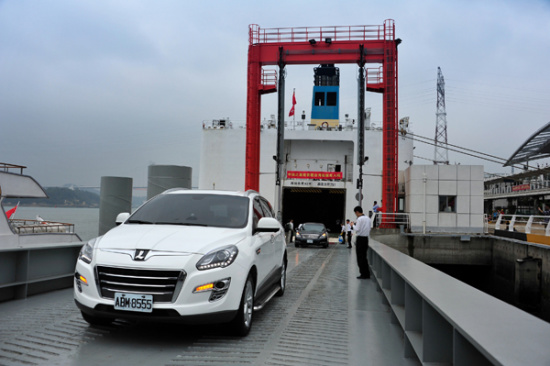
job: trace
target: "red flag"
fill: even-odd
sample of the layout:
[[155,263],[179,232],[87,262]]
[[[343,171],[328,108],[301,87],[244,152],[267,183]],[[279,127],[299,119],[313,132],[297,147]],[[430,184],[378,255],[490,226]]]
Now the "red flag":
[[18,201],[18,204],[16,206],[11,209],[7,211],[6,212],[7,218],[9,219],[15,212],[18,207],[19,203]]
[[295,97],[295,91],[293,91],[292,106],[292,107],[289,113],[289,116],[293,116],[295,113],[296,98]]

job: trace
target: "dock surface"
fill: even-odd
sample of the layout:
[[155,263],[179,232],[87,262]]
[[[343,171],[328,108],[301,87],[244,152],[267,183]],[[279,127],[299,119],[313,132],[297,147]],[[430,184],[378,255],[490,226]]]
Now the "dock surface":
[[332,242],[329,248],[295,248],[293,244],[288,246],[287,288],[284,296],[275,298],[261,310],[254,313],[254,321],[250,334],[244,338],[230,336],[222,326],[194,326],[166,324],[135,323],[118,321],[107,327],[91,327],[83,320],[73,301],[72,289],[60,290],[0,304],[0,365],[166,365],[173,366],[196,365],[286,365],[314,365],[318,366],[359,365],[393,366],[398,365],[417,365],[415,361],[404,358],[403,339],[400,328],[390,322],[390,309],[385,303],[374,279],[360,281],[354,249]]

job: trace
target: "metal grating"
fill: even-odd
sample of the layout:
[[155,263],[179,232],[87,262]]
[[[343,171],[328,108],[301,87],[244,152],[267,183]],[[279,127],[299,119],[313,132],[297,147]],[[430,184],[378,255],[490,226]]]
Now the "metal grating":
[[150,270],[97,266],[96,269],[96,274],[101,295],[104,298],[113,299],[115,292],[139,294],[148,294],[153,295],[154,302],[173,302],[176,298],[186,276],[185,271],[155,270]]

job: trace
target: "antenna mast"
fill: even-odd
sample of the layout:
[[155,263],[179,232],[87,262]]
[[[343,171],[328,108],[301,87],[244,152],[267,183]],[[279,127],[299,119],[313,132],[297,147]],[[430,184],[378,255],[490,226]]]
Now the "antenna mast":
[[445,82],[440,67],[438,67],[437,90],[437,101],[436,122],[435,139],[434,164],[449,164],[447,144],[447,127],[445,101]]

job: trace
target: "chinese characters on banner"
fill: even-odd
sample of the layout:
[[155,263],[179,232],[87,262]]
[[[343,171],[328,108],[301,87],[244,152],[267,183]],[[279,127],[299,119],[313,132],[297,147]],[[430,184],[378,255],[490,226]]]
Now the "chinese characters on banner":
[[287,171],[287,179],[327,179],[340,180],[344,177],[342,172],[333,172],[311,171]]

